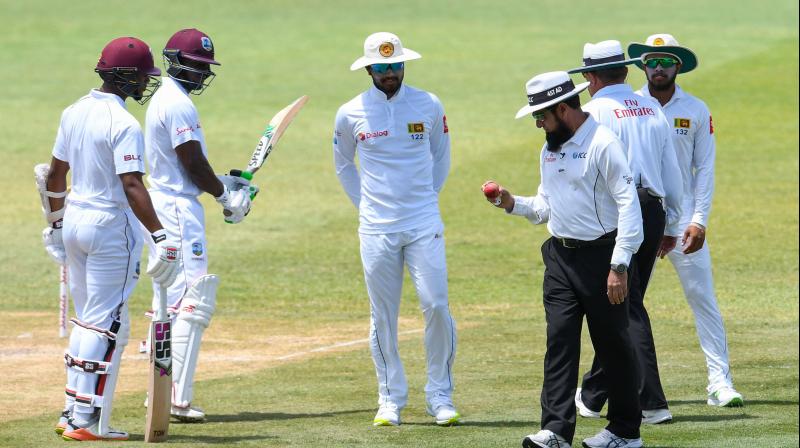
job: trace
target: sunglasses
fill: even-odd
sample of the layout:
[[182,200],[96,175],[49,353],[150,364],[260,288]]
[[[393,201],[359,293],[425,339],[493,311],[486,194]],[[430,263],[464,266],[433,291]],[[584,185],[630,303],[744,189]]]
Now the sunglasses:
[[659,64],[663,68],[670,68],[679,63],[679,61],[673,58],[663,57],[665,58],[652,58],[645,61],[644,63],[648,68],[655,69]]
[[531,114],[534,120],[539,121],[544,120],[545,118],[545,114],[544,110],[542,110],[540,111],[534,112]]
[[404,69],[404,62],[397,62],[395,63],[380,63],[371,65],[372,70],[377,73],[385,73],[390,69],[394,72],[396,72]]

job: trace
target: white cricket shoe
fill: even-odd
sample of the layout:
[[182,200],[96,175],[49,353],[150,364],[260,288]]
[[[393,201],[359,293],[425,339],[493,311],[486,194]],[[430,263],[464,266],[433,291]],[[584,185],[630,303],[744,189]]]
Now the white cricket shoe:
[[68,410],[64,410],[61,415],[55,427],[56,434],[60,435],[64,432],[67,427],[68,421],[71,416],[71,412]]
[[744,403],[742,395],[736,391],[732,386],[725,386],[709,394],[707,402],[708,405],[722,407],[743,407]]
[[577,387],[575,398],[575,404],[577,409],[580,416],[587,418],[600,418],[601,416],[600,412],[589,409],[582,401],[581,393],[582,389]]
[[631,439],[622,438],[605,429],[604,428],[601,432],[594,436],[583,440],[583,447],[588,448],[640,448],[644,446],[641,438]]
[[128,440],[129,436],[127,432],[109,428],[107,433],[101,434],[99,430],[99,418],[95,418],[86,426],[82,427],[77,425],[73,419],[70,419],[61,435],[62,439],[69,441],[123,441]]
[[442,426],[451,426],[457,424],[460,418],[460,414],[456,410],[451,401],[447,400],[448,401],[441,401],[435,402],[426,406],[426,410],[429,415],[434,417],[437,425]]
[[373,421],[373,426],[400,426],[400,409],[393,403],[383,403],[380,407]]
[[537,432],[539,433],[529,435],[524,438],[522,442],[522,448],[571,448],[570,444],[562,437],[560,435],[556,434],[549,430],[544,429]]
[[206,421],[206,415],[202,409],[198,407],[186,406],[188,407],[180,407],[172,404],[171,409],[171,416],[179,421],[186,423],[200,423]]
[[642,410],[642,424],[650,424],[652,425],[665,423],[669,423],[672,421],[673,417],[669,409],[663,408],[664,409],[646,410]]

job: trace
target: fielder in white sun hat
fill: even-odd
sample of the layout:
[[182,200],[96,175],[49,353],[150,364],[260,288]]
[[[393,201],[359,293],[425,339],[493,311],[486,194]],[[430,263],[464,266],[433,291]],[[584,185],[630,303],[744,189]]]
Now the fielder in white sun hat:
[[568,73],[572,74],[577,73],[582,73],[612,68],[631,64],[635,63],[638,59],[626,59],[620,42],[616,40],[606,40],[595,44],[591,43],[585,43],[583,51],[583,66],[569,70]]
[[420,54],[408,48],[404,48],[400,39],[394,34],[386,32],[377,32],[367,37],[364,43],[364,56],[360,57],[349,67],[353,71],[366,67],[373,64],[385,64],[408,61],[421,58]]
[[529,104],[521,108],[517,113],[515,118],[518,119],[557,104],[571,97],[579,94],[589,86],[589,82],[585,82],[576,86],[566,72],[560,71],[549,72],[538,75],[529,80],[526,84],[526,90]]
[[679,73],[686,73],[691,71],[698,66],[697,57],[690,49],[681,46],[675,38],[669,34],[654,34],[647,38],[645,44],[637,43],[631,43],[628,47],[629,56],[633,58],[637,58],[636,65],[643,70],[643,62],[650,54],[668,54],[676,57],[681,65]]

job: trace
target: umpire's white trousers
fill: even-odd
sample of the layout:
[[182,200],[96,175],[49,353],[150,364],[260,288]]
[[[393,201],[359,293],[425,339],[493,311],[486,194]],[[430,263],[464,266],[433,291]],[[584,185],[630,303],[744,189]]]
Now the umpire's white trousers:
[[726,333],[714,290],[710,252],[707,243],[697,252],[688,255],[684,254],[677,248],[668,254],[669,258],[676,270],[682,285],[686,299],[694,314],[696,327],[701,347],[705,355],[708,372],[708,392],[711,393],[725,386],[732,387],[732,376],[730,371]]
[[443,226],[440,221],[436,226],[389,234],[360,234],[360,249],[371,310],[370,331],[370,344],[378,381],[379,404],[392,403],[402,409],[407,404],[408,388],[398,348],[398,323],[404,264],[407,265],[418,295],[425,322],[425,342],[428,380],[425,389],[426,401],[451,401],[453,389],[452,371],[456,348],[456,336],[455,323],[449,312],[448,302],[447,274]]

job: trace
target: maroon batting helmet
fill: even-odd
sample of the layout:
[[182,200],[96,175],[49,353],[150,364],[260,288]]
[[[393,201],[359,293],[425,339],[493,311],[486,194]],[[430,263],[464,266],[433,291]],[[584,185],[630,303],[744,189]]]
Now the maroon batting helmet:
[[184,29],[177,32],[170,38],[165,47],[165,51],[170,50],[178,50],[181,57],[197,61],[215,65],[222,65],[214,59],[214,47],[212,42],[208,35],[192,27],[191,29]]
[[109,42],[103,49],[96,66],[96,71],[101,72],[113,71],[114,69],[127,68],[129,69],[134,68],[151,76],[158,76],[162,73],[159,68],[155,67],[153,56],[147,44],[139,39],[132,37],[120,37]]

